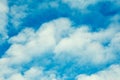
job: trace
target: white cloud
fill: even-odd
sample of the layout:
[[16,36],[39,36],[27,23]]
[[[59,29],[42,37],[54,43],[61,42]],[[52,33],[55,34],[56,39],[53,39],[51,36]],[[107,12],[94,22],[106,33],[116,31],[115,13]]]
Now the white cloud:
[[10,7],[10,12],[11,20],[10,20],[13,25],[12,27],[16,28],[14,29],[19,29],[20,28],[20,24],[22,24],[22,20],[27,16],[27,12],[26,12],[28,9],[27,5],[23,5],[17,6],[19,5],[14,5]]
[[[10,75],[7,76],[6,74],[5,76],[1,77],[1,80],[47,80],[50,79],[50,80],[62,80],[62,79],[60,79],[60,77],[59,76],[56,76],[56,73],[54,71],[44,71],[44,69],[40,67],[34,67],[35,66],[31,67],[31,68],[24,72],[24,74],[21,74],[20,72],[18,72],[17,71],[13,73],[13,74],[11,73],[11,74],[9,73]],[[5,76],[6,76],[6,77]],[[3,77],[4,77],[4,78]]]
[[[37,15],[41,14],[39,11],[43,12],[41,11],[44,10],[51,8],[57,8],[59,6],[58,1],[45,1],[38,3],[40,2],[37,3],[31,0],[27,1],[22,1],[21,3],[21,0],[19,0],[14,2],[16,3],[11,6],[10,7],[10,12],[9,13],[11,18],[10,22],[14,25],[11,27],[13,27],[18,30],[22,28],[20,27],[24,27],[20,25],[25,22],[22,21],[25,20],[26,16],[28,18],[33,18],[37,13]],[[33,5],[34,8],[31,8],[31,7],[34,3],[34,7]],[[8,1],[11,3],[12,3],[12,1]]]
[[31,28],[26,28],[20,32],[17,36],[12,36],[14,37],[10,38],[9,42],[11,43],[22,44],[29,42],[35,35],[35,31]]
[[55,71],[49,71],[47,72],[40,68],[34,67],[33,66],[30,70],[26,71],[24,76],[26,79],[27,80],[49,80],[47,79],[54,80],[60,80],[59,77],[57,78],[55,73],[53,72]]
[[9,78],[7,79],[5,80],[26,80],[21,74],[17,73],[13,75]]
[[[63,38],[62,37],[62,36],[67,34],[66,32],[64,35],[64,31],[65,32],[69,29],[70,25],[70,21],[69,20],[65,18],[61,18],[61,19],[51,21],[51,22],[46,23],[41,26],[39,30],[35,32],[33,29],[27,28],[20,32],[17,36],[11,37],[9,41],[12,45],[11,46],[6,52],[4,56],[0,59],[0,65],[1,65],[0,69],[2,69],[0,73],[1,74],[1,78],[6,76],[7,74],[10,79],[8,80],[12,80],[18,78],[22,79],[22,78],[20,74],[21,69],[19,68],[22,68],[22,64],[28,63],[29,62],[35,58],[40,57],[41,57],[41,55],[45,53],[52,52],[57,42],[58,41]],[[55,75],[51,75],[49,76],[51,80],[57,80],[52,77],[55,77]],[[46,77],[44,78],[43,79],[43,80],[47,80],[48,78]],[[28,77],[28,78],[30,77],[28,74]],[[16,67],[16,69],[13,68]],[[29,73],[25,73],[27,74]],[[29,79],[27,79],[29,80],[31,79]],[[33,73],[32,74],[33,76]],[[24,77],[23,79],[24,80]]]
[[91,75],[81,74],[75,78],[77,78],[77,80],[119,80],[120,78],[120,65],[112,65],[110,68],[103,70]]
[[7,38],[8,38],[7,33],[7,29],[6,26],[8,21],[7,17],[8,18],[7,16],[8,10],[7,0],[0,0],[0,45],[2,42],[3,41]]
[[[118,27],[114,25],[112,25],[112,26],[105,30],[101,30],[98,32],[90,32],[89,27],[85,26],[82,26],[74,31],[73,33],[68,36],[70,37],[67,37],[61,40],[55,48],[55,49],[54,53],[55,52],[57,56],[64,55],[70,55],[74,56],[79,57],[78,63],[79,62],[81,64],[86,64],[86,62],[89,62],[93,64],[103,64],[107,62],[109,62],[115,59],[115,53],[116,53],[118,52],[112,47],[113,41],[117,34],[119,37],[119,31],[120,31],[119,27]],[[114,45],[118,46],[116,45],[118,44],[119,46],[119,39],[117,38],[118,40],[115,41]],[[117,50],[118,50],[120,49],[116,47]],[[105,47],[104,44],[107,44]],[[111,51],[113,50],[114,52]]]
[[[55,20],[45,23],[36,31],[34,29],[28,28],[27,28],[23,30],[17,35],[13,37],[10,38],[9,41],[12,45],[10,47],[6,52],[4,56],[0,59],[0,67],[1,71],[0,74],[1,74],[0,78],[3,78],[5,80],[4,77],[7,75],[7,78],[13,80],[17,78],[18,78],[27,80],[25,79],[31,80],[29,79],[35,80],[33,79],[38,80],[35,78],[40,78],[37,76],[41,76],[41,79],[46,80],[49,78],[51,79],[49,80],[60,80],[56,78],[56,74],[58,73],[51,73],[51,71],[46,73],[46,71],[44,74],[44,70],[41,70],[40,66],[35,67],[32,65],[29,70],[25,71],[24,72],[24,76],[21,72],[23,68],[22,65],[28,63],[36,58],[41,58],[42,56],[43,55],[47,53],[56,55],[52,57],[56,57],[56,58],[52,60],[61,60],[60,64],[67,65],[65,60],[67,60],[69,56],[70,57],[68,61],[71,60],[77,60],[76,66],[77,64],[79,68],[83,63],[84,65],[87,63],[91,64],[94,66],[98,64],[104,64],[112,61],[117,58],[116,56],[118,51],[120,51],[119,46],[120,46],[119,33],[120,35],[119,31],[120,31],[119,27],[115,26],[115,24],[111,24],[107,29],[98,31],[99,32],[91,32],[88,26],[81,26],[77,28],[73,28],[72,26],[72,22],[68,19],[64,18],[60,18],[60,19]],[[110,43],[106,46],[103,45],[106,44],[108,43]],[[42,61],[42,63],[47,63],[43,61]],[[35,64],[41,64],[39,62]],[[51,62],[49,62],[52,64],[55,64]],[[35,76],[34,73],[37,73]]]
[[[11,43],[13,44],[6,53],[7,56],[11,56],[12,58],[11,57],[11,62],[15,63],[15,62],[19,64],[19,62],[22,63],[28,60],[28,62],[30,58],[31,59],[36,56],[36,57],[44,53],[46,53],[53,50],[57,42],[61,39],[62,39],[62,37],[68,33],[65,32],[69,29],[70,25],[70,21],[64,18],[60,18],[62,19],[54,20],[54,21],[43,24],[37,32],[34,32],[34,30],[27,28],[20,33],[16,36],[12,37],[10,40]],[[25,57],[27,58],[24,58]]]

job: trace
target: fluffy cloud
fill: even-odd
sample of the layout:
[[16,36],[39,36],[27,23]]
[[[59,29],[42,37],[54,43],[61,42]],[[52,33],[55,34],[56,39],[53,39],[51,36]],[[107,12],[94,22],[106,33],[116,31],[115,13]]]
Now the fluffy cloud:
[[[16,36],[12,37],[9,41],[12,45],[8,50],[4,56],[0,59],[0,63],[1,67],[0,68],[1,70],[3,66],[5,68],[0,72],[1,76],[1,77],[5,77],[6,76],[12,80],[20,77],[20,79],[22,79],[20,74],[16,74],[16,72],[21,72],[21,70],[20,68],[24,69],[25,68],[21,66],[24,64],[26,64],[33,60],[35,58],[41,58],[41,57],[44,53],[48,53],[52,52],[57,42],[65,35],[67,34],[65,32],[69,29],[70,25],[70,21],[68,19],[62,18],[61,19],[55,20],[51,22],[43,24],[38,31],[35,32],[33,29],[27,28],[20,33]],[[52,76],[54,77],[55,75],[51,75],[50,77],[52,78]],[[58,29],[61,27],[61,30]],[[44,80],[47,79],[46,77]],[[62,25],[62,26],[60,25],[61,23]],[[57,36],[58,34],[59,36],[59,37]],[[13,68],[16,67],[16,69]],[[3,70],[5,69],[6,71]]]
[[[60,78],[60,80],[75,77],[78,73],[73,74],[71,73],[74,71],[74,67],[80,68],[84,66],[88,63],[91,65],[97,66],[99,65],[103,65],[110,62],[110,63],[120,58],[116,56],[119,54],[120,48],[119,50],[120,42],[119,43],[120,39],[119,37],[120,35],[119,31],[120,31],[118,24],[114,23],[110,25],[107,29],[101,30],[97,31],[99,32],[94,32],[90,31],[89,27],[84,25],[76,28],[77,27],[72,26],[72,22],[69,19],[65,18],[61,18],[43,24],[40,27],[37,31],[31,28],[27,28],[23,30],[17,35],[10,38],[9,41],[12,45],[10,47],[6,52],[4,56],[0,59],[0,63],[1,67],[0,66],[1,72],[0,71],[1,76],[0,77],[4,80],[8,79],[11,80],[18,78],[21,80],[30,80],[30,79],[34,80],[38,80],[43,78],[43,80],[47,80],[49,76],[50,80],[58,80],[55,75],[61,75],[61,72],[57,72],[60,70],[63,70],[62,78]],[[48,70],[48,72],[50,71],[50,73],[44,73],[46,71],[39,69],[40,67],[46,69],[48,65],[50,67],[51,64],[52,69]],[[53,56],[48,59],[47,60],[47,56],[45,58],[44,55],[52,55]],[[68,63],[72,66],[71,67],[66,69],[65,66],[67,67]],[[29,68],[25,69],[24,65],[29,66]],[[55,71],[56,72],[51,74],[51,70]],[[70,62],[75,62],[75,64],[69,63]],[[37,73],[35,76],[33,73]],[[34,75],[32,77],[29,75]],[[73,75],[68,76],[69,74]],[[37,68],[35,67],[33,66],[37,66]],[[34,61],[37,60],[37,62]],[[44,64],[44,65],[41,64],[45,63]],[[42,76],[40,77],[37,76]]]
[[[115,54],[119,52],[116,52],[120,50],[119,48],[117,48],[117,44],[119,45],[120,41],[119,43],[119,37],[118,39],[120,29],[118,28],[120,27],[116,26],[110,25],[112,26],[105,30],[101,30],[98,32],[90,32],[89,28],[87,26],[83,26],[77,29],[71,34],[67,37],[61,40],[57,46],[56,45],[55,50],[54,52],[58,55],[63,55],[65,54],[75,56],[75,55],[80,58],[79,60],[80,64],[82,63],[86,63],[86,61],[89,62],[89,61],[93,63],[94,64],[99,64],[108,62],[114,60],[116,55]],[[116,43],[114,43],[113,42],[115,38],[117,38]],[[115,46],[114,46],[115,48],[113,48],[113,43]],[[117,50],[113,50],[116,48]]]
[[[106,62],[110,62],[114,60],[116,57],[117,52],[118,54],[119,49],[117,48],[119,43],[119,37],[118,39],[119,33],[119,27],[113,28],[113,26],[112,26],[105,30],[101,30],[98,32],[92,32],[90,31],[88,26],[79,26],[81,27],[76,29],[72,27],[70,21],[64,18],[62,19],[54,20],[54,21],[47,23],[43,24],[37,32],[36,33],[33,29],[27,28],[20,33],[16,36],[13,37],[8,41],[13,44],[7,52],[7,56],[11,56],[13,57],[11,61],[15,62],[19,64],[19,62],[22,63],[26,61],[28,61],[34,57],[40,55],[44,53],[49,53],[47,52],[55,53],[55,56],[60,57],[61,59],[63,58],[59,56],[63,56],[67,55],[73,57],[73,56],[78,58],[78,63],[84,62],[85,65],[88,61],[89,62],[92,64],[105,64]],[[61,23],[59,26],[59,22]],[[27,57],[26,59],[23,57]],[[28,55],[29,55],[28,58],[27,55]],[[17,60],[20,59],[20,61]],[[28,50],[33,50],[31,51]],[[114,44],[114,48],[113,46]],[[45,44],[46,43],[48,44]],[[118,50],[115,50],[116,49]]]
[[[29,0],[28,1],[22,0],[16,0],[18,1],[10,0],[7,3],[7,0],[0,0],[0,18],[3,18],[0,20],[0,52],[4,54],[0,54],[0,80],[74,80],[75,78],[78,80],[110,80],[114,79],[118,80],[120,73],[120,67],[119,63],[120,57],[120,27],[119,18],[120,20],[119,11],[119,1],[117,0],[116,1],[112,0],[107,1],[99,0],[89,0],[91,1],[85,0],[56,0],[58,1],[52,0],[53,1],[45,0],[33,0],[35,1]],[[3,40],[5,44],[1,44]],[[9,39],[6,39],[8,36],[9,34]]]
[[18,70],[13,70],[15,69],[8,67],[10,68],[5,68],[4,66],[5,71],[1,70],[0,75],[0,79],[3,80],[17,80],[15,79],[20,80],[49,80],[47,79],[54,80],[62,80],[62,78],[60,79],[59,75],[58,77],[55,71],[45,71],[42,67],[38,67],[32,66],[31,68],[25,71],[24,71],[23,75],[20,71],[21,70],[16,69]]
[[119,80],[120,78],[120,65],[112,65],[110,68],[103,70],[91,75],[82,74],[78,76],[77,75],[77,80],[114,80],[112,79],[117,80]]
[[14,74],[9,78],[5,80],[17,80],[15,79],[22,80],[49,80],[47,79],[54,80],[59,80],[61,79],[57,76],[56,78],[56,75],[54,71],[49,71],[47,72],[42,69],[43,68],[37,67],[33,67],[31,68],[24,73],[24,75],[19,73],[16,73]]
[[[42,53],[46,53],[54,49],[54,48],[56,44],[63,36],[67,35],[66,31],[69,29],[70,25],[70,21],[66,19],[62,18],[64,19],[60,18],[62,19],[58,19],[58,20],[43,24],[40,29],[36,32],[32,29],[27,28],[21,32],[21,33],[16,36],[13,37],[8,41],[13,44],[10,48],[6,53],[8,56],[12,56],[13,58],[11,59],[14,59],[10,61],[12,62],[13,61],[18,61],[18,62],[15,63],[18,63],[19,62],[19,58],[21,63],[23,63],[28,57],[28,59],[34,56],[38,56],[42,54]],[[60,28],[62,29],[59,29]],[[27,58],[24,58],[25,57]]]

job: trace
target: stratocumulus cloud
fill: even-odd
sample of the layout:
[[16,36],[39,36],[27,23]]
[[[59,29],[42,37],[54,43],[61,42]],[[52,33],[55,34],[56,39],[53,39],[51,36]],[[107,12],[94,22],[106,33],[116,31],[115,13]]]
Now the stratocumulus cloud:
[[[0,62],[0,80],[114,80],[119,80],[120,78],[120,38],[120,11],[119,1],[115,1],[111,0],[110,1],[96,0],[92,0],[88,1],[84,0],[61,0],[56,1],[44,0],[45,1],[39,0],[34,1],[30,0],[26,1],[20,0],[16,1],[12,0],[11,1],[3,0],[0,3],[2,5],[0,11],[1,15],[0,16],[2,18],[0,21],[0,46],[1,52],[0,57],[1,55]],[[1,49],[6,48],[3,50]]]

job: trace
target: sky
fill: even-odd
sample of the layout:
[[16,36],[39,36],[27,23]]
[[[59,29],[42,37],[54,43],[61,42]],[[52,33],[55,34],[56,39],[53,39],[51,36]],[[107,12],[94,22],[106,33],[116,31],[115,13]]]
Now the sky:
[[120,0],[0,0],[0,80],[120,80]]

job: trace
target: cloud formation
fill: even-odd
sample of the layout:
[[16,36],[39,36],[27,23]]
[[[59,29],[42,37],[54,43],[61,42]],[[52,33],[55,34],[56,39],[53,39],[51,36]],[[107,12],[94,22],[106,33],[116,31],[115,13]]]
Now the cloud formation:
[[[104,64],[109,62],[113,62],[115,59],[119,59],[117,57],[117,55],[120,49],[118,47],[120,42],[119,37],[119,28],[116,26],[112,26],[105,30],[101,30],[98,32],[90,32],[89,27],[87,26],[81,26],[77,28],[72,27],[71,22],[69,19],[63,18],[59,18],[61,19],[54,20],[50,22],[46,23],[45,23],[36,31],[33,30],[35,29],[27,28],[20,32],[17,36],[11,37],[9,41],[12,45],[11,46],[6,52],[5,56],[4,57],[0,59],[0,62],[2,66],[1,69],[3,66],[7,67],[8,71],[4,72],[1,71],[1,74],[4,78],[8,73],[9,77],[8,78],[15,74],[16,71],[20,72],[18,73],[22,72],[20,68],[24,69],[25,68],[21,66],[24,64],[30,63],[32,68],[32,65],[39,65],[42,63],[31,63],[34,59],[34,58],[38,58],[42,60],[43,61],[40,61],[45,63],[44,64],[40,66],[44,67],[47,65],[53,64],[54,66],[51,67],[55,67],[59,66],[55,64],[50,61],[53,60],[53,62],[55,62],[61,65],[61,66],[61,68],[68,65],[67,63],[73,61],[75,61],[77,66],[79,68],[88,63],[95,66]],[[41,58],[45,55],[50,55],[54,54],[53,55],[49,60],[48,62],[44,61],[45,60]],[[64,74],[68,77],[67,75],[68,75],[66,71]],[[19,78],[21,76],[17,74],[16,74]],[[118,51],[114,49],[118,48]],[[59,68],[55,68],[58,70],[60,67]],[[72,66],[74,67],[74,63]],[[16,69],[13,68],[16,67]],[[24,70],[23,73],[25,73]],[[65,57],[66,55],[66,59]]]
[[[0,80],[58,80],[114,80],[112,79],[120,80],[120,67],[119,65],[120,61],[119,55],[120,57],[120,24],[119,7],[118,2],[112,3],[112,1],[101,1],[97,0],[85,1],[78,0],[72,1],[73,0],[51,1],[46,0],[44,1],[35,0],[35,2],[30,0],[28,1],[20,1],[22,0],[14,1],[1,1],[0,4],[3,5],[3,9],[0,10],[1,15],[0,16],[4,18],[1,23],[0,32],[1,37],[0,38],[1,42],[5,37],[5,46],[1,43],[0,49],[5,48],[5,51],[1,50],[3,54],[1,54],[0,63]],[[104,7],[106,11],[100,10]],[[10,36],[7,40],[5,36]],[[6,46],[10,46],[7,49]],[[80,2],[81,6],[78,4]]]

